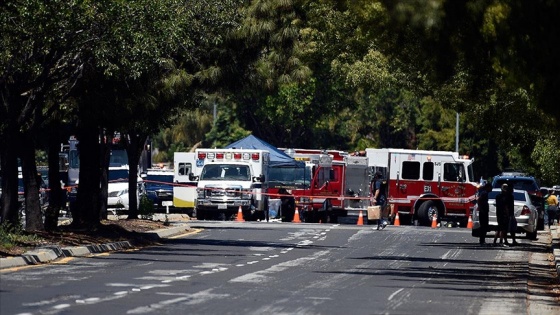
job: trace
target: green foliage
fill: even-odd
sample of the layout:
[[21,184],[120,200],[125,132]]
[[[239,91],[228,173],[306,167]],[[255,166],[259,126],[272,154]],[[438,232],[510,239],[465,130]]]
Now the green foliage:
[[147,196],[146,194],[142,194],[140,198],[138,213],[141,219],[147,220],[151,220],[153,216],[154,212],[154,206],[152,202]]
[[222,148],[231,143],[248,136],[251,132],[244,129],[240,126],[239,122],[233,114],[237,104],[228,104],[227,105],[223,105],[218,108],[219,113],[216,122],[211,130],[206,136],[205,140],[207,143],[202,145],[203,147]]
[[23,230],[21,226],[16,226],[7,222],[2,222],[0,225],[0,247],[9,249],[17,245],[24,243],[24,244],[37,242],[38,238],[35,234],[29,234]]
[[555,137],[548,136],[541,139],[539,139],[535,145],[535,148],[530,157],[535,160],[535,163],[540,171],[538,175],[543,181],[542,185],[551,187],[551,186],[560,184],[560,154],[558,154],[558,149],[560,146],[560,141]]

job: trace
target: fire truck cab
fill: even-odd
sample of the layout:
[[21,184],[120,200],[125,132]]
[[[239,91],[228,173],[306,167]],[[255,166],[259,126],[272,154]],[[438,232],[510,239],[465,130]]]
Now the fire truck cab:
[[366,149],[366,155],[369,159],[369,165],[373,171],[380,171],[384,176],[387,182],[387,199],[393,213],[398,212],[402,223],[419,224],[429,226],[436,215],[438,222],[443,218],[466,226],[473,207],[478,185],[474,180],[472,160],[459,156],[457,152],[443,151],[433,151],[398,149]]
[[344,152],[338,151],[328,151],[305,149],[287,149],[286,153],[295,159],[306,162],[306,172],[311,175],[310,185],[301,189],[292,189],[291,193],[295,198],[300,214],[305,222],[338,222],[341,217],[353,217],[357,218],[360,212],[367,213],[367,207],[370,201],[369,185],[371,176],[368,168],[367,157],[359,156],[350,156]]
[[235,149],[196,149],[196,167],[201,169],[197,178],[197,198],[195,204],[196,219],[229,219],[238,213],[240,207],[241,208],[244,220],[254,220],[267,218],[265,213],[268,209],[268,197],[267,192],[268,169],[271,156],[267,150]]

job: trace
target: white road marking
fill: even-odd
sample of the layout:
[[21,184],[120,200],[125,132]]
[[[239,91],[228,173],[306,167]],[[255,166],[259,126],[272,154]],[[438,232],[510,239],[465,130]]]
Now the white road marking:
[[246,274],[233,279],[229,280],[229,282],[254,283],[261,283],[269,280],[271,278],[267,275],[283,271],[290,268],[305,264],[306,263],[311,260],[315,260],[324,255],[328,254],[331,251],[322,251],[313,254],[307,257],[302,257],[294,260],[283,262],[266,269]]
[[389,301],[393,299],[394,295],[395,296],[403,290],[405,289],[403,288],[401,288],[390,295],[387,300]]
[[[202,303],[219,299],[225,299],[229,297],[229,294],[215,294],[211,293],[211,289],[191,294],[181,294],[179,297],[150,304],[151,305],[137,307],[126,312],[129,314],[159,313],[158,311],[165,308],[170,305],[175,305],[180,303],[184,305],[194,305]],[[175,296],[178,294],[172,293],[158,293],[160,295],[164,295]]]
[[53,308],[57,310],[63,309],[67,308],[71,306],[70,304],[60,304],[53,307]]

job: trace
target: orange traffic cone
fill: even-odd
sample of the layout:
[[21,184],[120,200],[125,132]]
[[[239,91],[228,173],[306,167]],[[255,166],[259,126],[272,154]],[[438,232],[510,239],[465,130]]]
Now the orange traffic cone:
[[437,218],[435,214],[433,216],[432,223],[431,227],[433,228],[437,228]]
[[400,222],[399,213],[397,212],[394,220],[394,224],[392,225],[396,226],[400,226]]
[[467,227],[468,229],[472,229],[473,227],[473,222],[471,216],[469,216],[468,221]]
[[296,207],[293,220],[292,222],[295,223],[301,223],[298,207]]
[[238,212],[236,220],[238,222],[245,222],[243,218],[243,215],[242,208],[243,207],[239,206]]
[[361,210],[360,210],[358,218],[357,225],[362,225],[364,224],[363,219],[363,215]]

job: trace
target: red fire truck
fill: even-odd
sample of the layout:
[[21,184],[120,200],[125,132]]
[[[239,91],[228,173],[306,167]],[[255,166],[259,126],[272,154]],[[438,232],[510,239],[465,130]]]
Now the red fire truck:
[[340,217],[357,217],[362,210],[363,215],[367,215],[367,207],[370,201],[370,191],[369,186],[371,178],[366,157],[362,156],[350,156],[346,152],[331,150],[327,151],[306,149],[282,149],[295,159],[307,163],[305,168],[309,184],[299,188],[291,189],[291,193],[294,197],[301,216],[305,222],[338,222]]
[[473,161],[455,152],[443,151],[432,151],[397,149],[366,149],[369,165],[373,171],[380,171],[386,180],[387,198],[394,214],[398,211],[401,223],[420,224],[430,226],[435,214],[439,223],[443,217],[449,222],[456,222],[466,227],[477,191],[477,184],[474,180],[472,164]]

